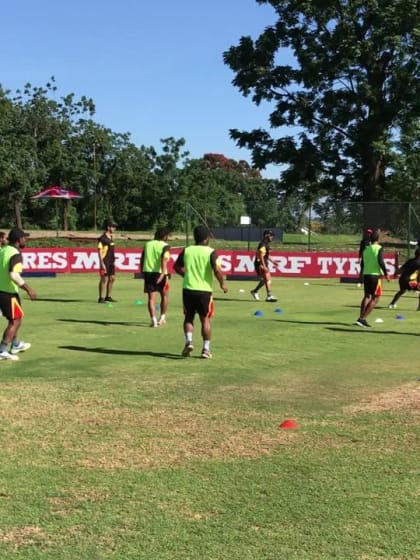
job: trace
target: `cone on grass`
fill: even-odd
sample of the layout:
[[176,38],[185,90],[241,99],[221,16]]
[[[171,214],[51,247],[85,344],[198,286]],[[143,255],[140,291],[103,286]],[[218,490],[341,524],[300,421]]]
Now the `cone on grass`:
[[298,426],[295,420],[291,419],[285,419],[279,426],[279,428],[286,429],[297,429],[298,427]]

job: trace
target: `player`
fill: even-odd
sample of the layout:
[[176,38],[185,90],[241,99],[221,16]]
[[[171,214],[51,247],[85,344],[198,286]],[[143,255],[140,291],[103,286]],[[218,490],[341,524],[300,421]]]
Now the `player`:
[[183,277],[183,293],[184,321],[183,325],[185,338],[185,346],[182,352],[182,356],[189,357],[193,350],[194,315],[198,314],[201,324],[201,332],[203,343],[201,358],[208,359],[212,357],[210,349],[211,335],[211,319],[214,313],[214,304],[212,296],[212,286],[215,275],[224,293],[228,292],[216,253],[209,245],[209,231],[204,225],[195,226],[194,233],[195,245],[187,247],[180,253],[174,265],[175,271]]
[[358,287],[361,287],[363,282],[363,277],[361,269],[361,264],[363,256],[363,252],[366,247],[371,244],[371,235],[373,231],[373,229],[369,227],[364,230],[362,239],[361,240],[359,246],[359,250],[358,255],[359,259],[360,271],[358,283]]
[[[400,297],[407,291],[414,290],[418,290],[419,286],[420,262],[420,248],[416,249],[414,258],[409,259],[398,269],[399,281],[399,291],[394,296],[388,307],[391,309],[397,308],[396,304]],[[419,297],[417,310],[420,311],[420,293]]]
[[111,219],[106,219],[104,222],[104,232],[98,240],[98,251],[100,267],[99,272],[100,276],[99,287],[99,294],[98,303],[113,302],[117,301],[112,298],[112,290],[115,278],[115,254],[113,237],[117,224]]
[[[154,239],[146,242],[141,259],[141,267],[144,277],[144,292],[148,294],[148,309],[151,320],[151,327],[157,327],[165,324],[169,298],[168,265],[170,254],[170,249],[168,244],[169,232],[168,228],[159,228],[155,233]],[[160,293],[160,317],[157,321],[155,310],[156,308],[156,293]]]
[[364,249],[361,264],[361,273],[363,274],[364,288],[364,296],[361,302],[360,309],[360,315],[356,322],[357,325],[363,328],[369,328],[370,326],[366,319],[376,305],[382,293],[381,280],[381,274],[383,273],[387,281],[389,281],[387,270],[383,258],[383,251],[382,247],[379,243],[379,233],[375,229],[371,234],[371,243]]
[[0,248],[4,247],[8,242],[7,235],[5,232],[1,231],[0,232]]
[[258,292],[264,285],[266,289],[266,297],[265,301],[270,302],[276,302],[277,298],[271,294],[271,274],[269,270],[269,262],[275,263],[270,258],[270,244],[275,236],[271,230],[265,230],[263,233],[263,238],[258,245],[254,261],[255,270],[260,279],[259,283],[254,290],[251,290],[251,294],[255,301],[259,301],[260,299]]
[[[6,360],[15,361],[19,359],[18,353],[26,351],[31,347],[30,343],[19,340],[18,334],[24,314],[21,304],[19,293],[19,288],[22,288],[29,296],[33,301],[37,297],[36,292],[30,288],[23,279],[21,275],[23,268],[23,260],[20,249],[24,248],[26,239],[28,234],[18,228],[12,228],[8,235],[9,243],[0,249],[0,309],[3,316],[7,319],[8,323],[3,335],[0,347],[0,360]],[[10,353],[8,350],[10,345]]]

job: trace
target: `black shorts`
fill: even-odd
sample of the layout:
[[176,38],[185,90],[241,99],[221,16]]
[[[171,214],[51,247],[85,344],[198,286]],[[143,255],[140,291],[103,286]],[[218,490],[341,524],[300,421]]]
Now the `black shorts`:
[[419,286],[418,282],[414,280],[409,281],[411,280],[409,278],[405,278],[401,277],[399,280],[399,286],[401,291],[413,291],[413,290],[417,291]]
[[211,318],[214,314],[214,304],[212,294],[211,292],[196,291],[185,289],[183,291],[183,300],[184,314],[191,319],[197,314],[201,317],[206,317]]
[[20,319],[24,317],[24,313],[21,304],[20,297],[18,293],[12,293],[0,292],[0,309],[3,315],[6,319],[10,321],[16,319]]
[[[254,262],[254,268],[257,275],[261,277],[264,276],[264,272],[261,268],[261,263],[259,262]],[[268,268],[268,263],[265,263],[265,267]]]
[[163,280],[158,283],[157,281],[161,274],[153,272],[143,272],[144,280],[144,293],[151,293],[155,292],[162,293],[169,290],[169,286],[168,277],[164,276]]
[[373,298],[379,297],[382,293],[381,284],[381,280],[379,276],[373,275],[365,275],[363,279],[364,281],[364,293],[369,296]]
[[110,264],[109,266],[106,262],[105,264],[106,268],[106,272],[102,269],[100,269],[99,273],[101,277],[106,277],[115,276],[115,264]]

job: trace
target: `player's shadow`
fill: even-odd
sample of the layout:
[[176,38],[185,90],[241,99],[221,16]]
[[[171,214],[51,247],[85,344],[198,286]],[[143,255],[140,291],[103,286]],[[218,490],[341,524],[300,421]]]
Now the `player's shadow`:
[[77,299],[73,299],[53,298],[43,298],[37,297],[36,301],[50,302],[67,303],[80,303],[84,301],[86,300]]
[[[351,326],[351,324],[342,322],[328,321],[305,321],[289,320],[285,320],[281,319],[280,322],[283,323],[298,324],[319,325],[328,325],[347,326]],[[272,320],[277,322],[276,318]]]
[[248,304],[252,301],[250,300],[246,300],[242,298],[236,298],[230,297],[232,298],[226,297],[221,297],[213,296],[213,300],[216,301],[232,301],[246,303]]
[[65,346],[60,346],[57,348],[61,349],[74,351],[81,352],[86,352],[100,354],[118,355],[131,356],[145,356],[156,357],[175,360],[184,359],[180,354],[172,354],[168,352],[160,352],[144,351],[134,350],[136,351],[128,350],[116,349],[99,347],[93,348],[83,346],[67,345]]
[[150,323],[144,323],[124,321],[113,321],[99,320],[77,319],[73,319],[61,318],[56,321],[76,323],[89,324],[94,324],[106,326],[114,325],[117,326],[127,326],[150,327]]
[[349,325],[349,327],[358,327],[353,329],[347,328],[349,329],[344,329],[332,327],[327,327],[327,330],[338,332],[344,332],[347,334],[352,333],[357,334],[361,334],[366,335],[364,334],[375,335],[385,335],[383,334],[406,336],[420,336],[420,333],[406,332],[402,332],[389,330],[377,329],[379,330],[374,330],[370,328],[361,328],[355,325]]

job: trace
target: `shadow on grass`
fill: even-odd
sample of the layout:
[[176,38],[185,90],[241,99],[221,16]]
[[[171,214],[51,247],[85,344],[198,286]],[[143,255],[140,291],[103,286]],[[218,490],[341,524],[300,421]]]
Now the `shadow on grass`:
[[[330,321],[306,321],[286,320],[282,319],[276,320],[277,319],[272,319],[272,321],[284,323],[296,324],[300,324],[305,325],[305,324],[312,325],[332,325],[352,327],[355,324],[351,323],[347,323]],[[359,330],[361,330],[360,328],[359,326]]]
[[66,322],[87,324],[94,324],[106,326],[116,325],[121,326],[131,326],[146,327],[150,328],[150,323],[129,322],[125,321],[113,321],[80,319],[57,319],[57,321]]
[[418,333],[406,332],[402,332],[378,329],[379,330],[375,330],[371,328],[367,329],[358,327],[355,325],[350,325],[356,327],[353,329],[343,329],[332,327],[327,327],[327,329],[336,332],[345,332],[346,334],[351,333],[367,333],[377,335],[382,335],[387,334],[391,335],[410,336],[420,336],[420,334]]
[[249,304],[251,301],[251,304],[253,300],[249,299],[239,298],[233,298],[221,297],[213,296],[213,300],[216,301],[233,301],[238,302],[245,303]]
[[80,303],[86,301],[84,300],[76,299],[72,299],[52,298],[41,298],[39,297],[35,300],[37,301],[50,302],[69,303]]
[[61,349],[70,350],[80,352],[85,352],[101,354],[119,355],[130,356],[146,356],[157,357],[176,360],[186,359],[179,354],[173,354],[166,352],[136,351],[116,349],[99,347],[93,348],[86,347],[82,346],[77,346],[70,345],[66,346],[60,346],[57,348]]

